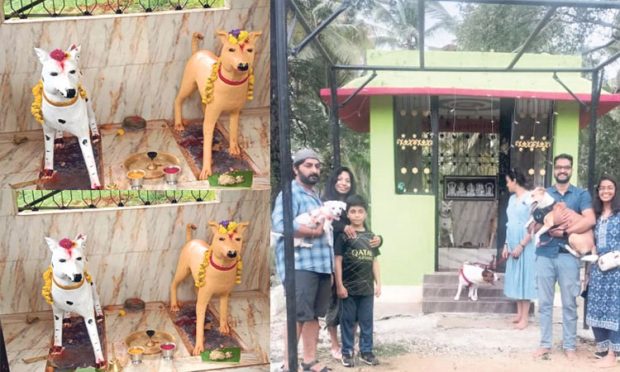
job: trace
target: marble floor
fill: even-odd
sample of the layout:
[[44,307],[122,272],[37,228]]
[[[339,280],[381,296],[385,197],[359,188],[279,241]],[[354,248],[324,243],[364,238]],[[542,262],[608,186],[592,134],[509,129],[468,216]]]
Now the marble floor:
[[[123,316],[119,315],[120,306],[105,306],[108,361],[116,358],[126,371],[198,371],[235,368],[235,370],[268,371],[270,326],[269,297],[257,291],[233,292],[230,304],[230,322],[243,347],[240,363],[224,363],[202,362],[199,357],[193,357],[183,343],[179,334],[168,314],[167,305],[161,302],[147,303],[146,310],[134,313],[130,312]],[[10,367],[13,371],[27,372],[44,370],[46,361],[42,360],[27,364],[24,359],[47,355],[53,335],[52,312],[0,315],[3,329]],[[159,356],[145,356],[142,365],[133,366],[128,361],[124,340],[127,335],[135,331],[144,329],[157,329],[173,334],[176,340],[177,349],[174,359],[170,362],[165,361]],[[210,303],[210,308],[217,317],[217,300]],[[36,319],[29,325],[26,320]]]
[[[123,164],[125,159],[132,154],[151,151],[167,152],[179,158],[182,171],[176,186],[169,186],[161,179],[144,181],[143,189],[205,189],[210,188],[208,181],[198,181],[190,169],[190,165],[176,142],[168,125],[164,120],[147,121],[146,129],[138,131],[125,131],[123,135],[119,134],[120,124],[106,124],[99,126],[102,135],[103,163],[103,177],[107,188],[129,189],[130,185],[126,176],[127,171]],[[34,189],[42,163],[44,143],[41,130],[13,133],[0,133],[0,188]],[[252,188],[263,188],[269,185],[269,145],[261,139],[241,142],[242,146],[247,145],[246,155],[254,165],[262,171],[254,177]],[[261,122],[264,118],[261,111],[246,113],[247,121]],[[217,124],[222,133],[227,136],[226,126]],[[257,133],[251,133],[249,138],[264,137]],[[257,124],[251,127],[261,126]]]

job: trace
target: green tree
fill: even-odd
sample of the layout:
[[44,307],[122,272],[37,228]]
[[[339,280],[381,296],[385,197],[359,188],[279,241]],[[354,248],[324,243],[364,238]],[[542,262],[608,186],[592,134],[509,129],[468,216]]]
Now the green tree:
[[[539,52],[573,54],[583,53],[583,64],[589,66],[594,65],[614,54],[620,49],[620,12],[607,10],[577,10],[569,8],[559,8],[550,21],[530,46],[526,52]],[[463,50],[477,50],[503,52],[513,52],[519,49],[545,13],[547,8],[534,7],[488,5],[469,5],[463,8],[463,20],[457,29],[457,37],[458,47]],[[620,122],[620,112],[616,110],[600,118],[597,123],[597,138],[595,178],[604,172],[620,177],[620,164],[617,160],[617,155],[620,151],[620,133],[617,129]],[[589,130],[587,127],[580,130],[578,163],[580,164],[578,178],[581,185],[587,185],[589,142]],[[593,36],[598,36],[598,40],[592,41]],[[584,76],[590,80],[590,75]]]
[[[295,58],[289,59],[290,136],[292,151],[305,146],[319,151],[325,164],[320,185],[324,184],[332,164],[333,157],[331,144],[329,115],[331,107],[320,98],[320,89],[329,87],[328,74],[328,62],[319,52],[312,42]],[[337,18],[319,34],[319,39],[330,57],[336,63],[363,63],[366,48],[370,45],[365,33],[356,20],[354,9]],[[341,124],[341,163],[352,168],[362,187],[360,191],[368,196],[364,185],[368,185],[369,164],[368,157],[368,134],[355,133]],[[295,2],[312,29],[317,26],[340,5],[328,0],[299,0]],[[276,146],[272,146],[272,192],[274,197],[279,192],[280,158],[285,155],[280,153]],[[290,42],[289,47],[296,46],[307,35],[297,19],[291,14],[289,21]],[[341,86],[358,74],[353,73],[339,72],[337,76],[337,85]],[[272,144],[277,144],[277,120],[272,120]]]
[[[617,129],[620,122],[620,110],[616,109],[598,119],[596,140],[597,142],[595,160],[594,183],[604,173],[611,175],[617,179],[620,177],[620,163],[618,160],[618,154],[620,154],[620,130]],[[584,186],[588,184],[588,166],[589,144],[589,127],[580,129],[579,170],[578,178],[580,184]]]
[[[371,17],[364,16],[363,22],[367,25],[371,39],[376,47],[392,49],[414,49],[418,48],[420,36],[420,30],[418,30],[418,2],[409,0],[376,0],[370,5]],[[450,13],[438,2],[425,2],[426,28],[423,35],[429,36],[440,30],[454,32],[457,22]],[[430,19],[435,20],[434,24],[429,27]]]
[[[462,7],[463,21],[456,29],[457,43],[460,50],[477,51],[514,52],[520,48],[546,12],[546,8],[540,7],[497,5],[469,5]],[[529,52],[540,52],[572,54],[580,52],[588,33],[588,24],[583,22],[573,22],[576,16],[574,10],[562,8],[557,10],[548,23],[541,31],[527,50]]]

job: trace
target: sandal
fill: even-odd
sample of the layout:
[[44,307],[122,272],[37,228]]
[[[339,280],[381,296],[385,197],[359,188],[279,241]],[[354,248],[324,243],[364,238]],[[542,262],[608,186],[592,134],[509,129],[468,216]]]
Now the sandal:
[[341,361],[342,359],[342,355],[340,350],[332,350],[334,349],[330,350],[331,356],[336,360]]
[[301,362],[301,366],[304,372],[327,372],[332,370],[326,366],[319,370],[312,369],[312,367],[316,366],[320,362],[318,360],[314,360],[313,362],[307,363]]

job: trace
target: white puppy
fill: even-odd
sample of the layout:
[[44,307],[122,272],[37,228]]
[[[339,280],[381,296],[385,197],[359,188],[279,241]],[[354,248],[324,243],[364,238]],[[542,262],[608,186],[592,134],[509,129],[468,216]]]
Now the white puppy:
[[[346,203],[341,201],[325,201],[324,205],[309,212],[303,213],[299,215],[295,218],[295,222],[301,225],[304,225],[311,228],[315,228],[321,224],[323,224],[323,232],[327,234],[329,245],[333,247],[333,235],[332,220],[339,220],[341,214],[346,208]],[[294,238],[294,246],[307,248],[312,247],[312,244],[308,243],[304,238]],[[282,234],[277,232],[271,231],[271,246],[274,247],[278,239],[282,238]]]
[[498,279],[497,274],[490,270],[483,267],[465,262],[459,271],[459,276],[458,289],[454,300],[459,300],[463,286],[468,286],[468,298],[476,302],[478,298],[477,292],[478,286],[484,282],[494,284]]
[[[323,234],[327,234],[329,245],[333,247],[333,235],[332,220],[339,220],[340,215],[346,208],[346,203],[341,201],[326,201],[322,206],[309,212],[298,215],[295,219],[297,223],[311,228],[315,228],[322,224],[323,224]],[[312,247],[312,244],[308,243],[304,238],[294,238],[294,247]]]

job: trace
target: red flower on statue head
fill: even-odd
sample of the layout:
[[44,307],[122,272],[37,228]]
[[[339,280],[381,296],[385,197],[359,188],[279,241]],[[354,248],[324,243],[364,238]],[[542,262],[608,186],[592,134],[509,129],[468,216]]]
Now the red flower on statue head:
[[50,54],[50,56],[51,58],[60,62],[64,61],[66,57],[66,53],[60,49],[54,49]]
[[70,249],[74,247],[75,245],[75,244],[72,240],[68,238],[65,238],[59,241],[59,246],[66,249]]

